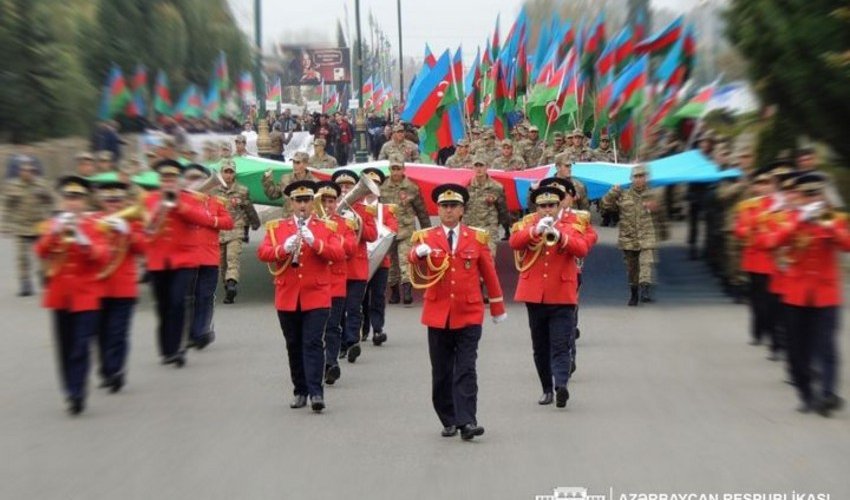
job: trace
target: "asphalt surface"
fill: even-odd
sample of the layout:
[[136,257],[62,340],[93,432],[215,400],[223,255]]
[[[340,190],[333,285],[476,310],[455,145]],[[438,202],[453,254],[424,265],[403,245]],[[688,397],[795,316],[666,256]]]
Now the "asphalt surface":
[[[487,433],[472,443],[443,438],[430,402],[430,380],[425,331],[419,322],[420,309],[388,306],[388,342],[380,348],[368,344],[354,366],[344,362],[341,381],[326,390],[327,411],[320,415],[287,408],[291,393],[283,339],[274,312],[270,275],[254,256],[259,232],[243,256],[243,281],[236,305],[216,307],[216,342],[202,352],[191,352],[185,369],[161,366],[156,354],[152,303],[146,287],[134,318],[128,385],[119,395],[108,395],[92,381],[87,409],[81,418],[67,417],[58,387],[48,314],[39,307],[39,298],[16,298],[13,243],[0,243],[0,311],[4,325],[0,353],[0,448],[5,458],[0,465],[0,498],[67,499],[205,498],[274,499],[386,498],[439,499],[482,498],[531,499],[558,486],[582,486],[594,493],[649,493],[800,492],[829,493],[833,499],[850,498],[850,420],[845,410],[830,419],[795,413],[796,396],[783,381],[783,364],[767,361],[765,348],[747,346],[747,309],[724,298],[702,264],[685,260],[682,227],[675,227],[674,240],[660,251],[658,304],[625,308],[628,293],[614,229],[600,228],[601,240],[586,262],[577,371],[570,385],[571,400],[564,411],[536,405],[540,390],[533,365],[525,306],[508,301],[509,319],[501,325],[486,322],[479,353],[479,421]],[[517,276],[507,246],[501,246],[498,263],[506,295],[511,297]],[[848,387],[848,370],[842,370],[842,387]],[[843,359],[848,359],[847,342],[842,342]]]

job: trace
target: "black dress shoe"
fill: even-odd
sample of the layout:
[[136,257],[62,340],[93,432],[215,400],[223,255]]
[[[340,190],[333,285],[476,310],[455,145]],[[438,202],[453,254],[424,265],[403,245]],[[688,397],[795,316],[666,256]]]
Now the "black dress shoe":
[[290,404],[290,408],[296,409],[301,408],[306,406],[307,402],[307,395],[296,395],[293,399]]
[[575,361],[572,361],[571,364],[570,373],[571,375],[576,371],[577,367]]
[[325,404],[322,396],[316,395],[310,397],[311,401],[311,408],[313,412],[318,413],[322,412],[325,408]]
[[341,371],[339,365],[334,365],[326,368],[325,375],[325,383],[329,385],[333,385],[341,376]]
[[569,398],[569,393],[566,387],[556,387],[555,389],[556,407],[561,408],[565,407],[567,402]]
[[483,427],[479,426],[476,424],[469,423],[464,425],[465,426],[460,427],[461,438],[466,441],[472,440],[474,437],[483,435],[485,431]]
[[349,363],[354,363],[361,353],[361,349],[359,344],[355,344],[348,349],[347,354],[347,359]]
[[118,374],[111,377],[109,388],[109,392],[113,394],[118,392],[122,389],[125,384],[124,375],[122,374]]
[[378,346],[382,345],[387,339],[387,334],[383,332],[375,332],[373,336],[372,341],[373,345]]
[[453,437],[457,435],[458,431],[457,427],[452,425],[443,428],[441,435],[443,437]]
[[85,407],[85,402],[84,398],[80,397],[73,397],[68,399],[68,405],[67,412],[72,416],[78,416],[84,411]]
[[579,328],[576,328],[575,331],[575,338],[576,340],[580,339],[580,337],[581,333]]
[[771,351],[767,357],[768,361],[780,361],[781,357],[777,351]]
[[552,404],[554,400],[554,396],[552,392],[544,392],[543,394],[538,401],[539,406],[540,405],[548,405]]
[[182,353],[179,353],[163,358],[162,364],[167,365],[174,364],[177,368],[181,368],[186,364],[185,357]]
[[340,351],[338,357],[338,359],[345,359],[347,356],[348,347],[345,346],[341,346]]

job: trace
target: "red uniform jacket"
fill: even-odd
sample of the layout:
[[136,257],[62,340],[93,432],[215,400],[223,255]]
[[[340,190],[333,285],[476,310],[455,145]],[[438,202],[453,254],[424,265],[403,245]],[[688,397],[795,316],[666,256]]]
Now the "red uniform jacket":
[[[337,224],[337,231],[331,233],[331,237],[337,238],[344,250],[347,259],[354,254],[357,248],[356,235],[352,227],[347,224],[348,220],[338,214],[333,214],[329,218]],[[346,285],[348,277],[347,261],[338,262],[328,261],[328,265],[330,270],[330,280],[331,298],[345,297],[347,293]]]
[[772,233],[772,238],[764,238],[767,244],[785,245],[789,247],[788,253],[789,263],[782,301],[787,304],[796,306],[819,307],[839,306],[842,302],[842,272],[839,260],[839,252],[850,252],[850,228],[847,221],[847,215],[839,212],[831,212],[829,220],[819,221],[802,221],[797,215],[790,217]]
[[743,201],[736,207],[737,213],[735,228],[735,236],[743,241],[741,269],[746,272],[761,274],[773,274],[775,265],[771,249],[757,243],[758,229],[760,224],[764,224],[769,216],[769,211],[773,200],[769,196],[753,198]]
[[270,270],[274,273],[275,293],[275,306],[278,311],[295,312],[299,306],[302,311],[330,307],[331,300],[330,287],[330,272],[328,262],[344,262],[345,252],[340,238],[331,237],[331,233],[337,229],[332,221],[318,221],[314,216],[309,219],[307,226],[312,232],[315,238],[313,248],[303,241],[299,258],[299,267],[291,266],[291,255],[284,251],[283,246],[287,238],[298,231],[294,216],[286,219],[271,221],[266,224],[266,236],[256,252],[260,261],[270,263]]
[[768,291],[776,295],[784,295],[788,282],[789,247],[783,245],[779,245],[775,237],[782,225],[791,221],[797,217],[797,212],[783,211],[776,211],[762,217],[762,223],[757,226],[754,246],[772,251],[775,265],[769,279],[768,286]]
[[[392,232],[397,234],[398,230],[398,221],[395,215],[396,205],[392,204],[386,204],[380,203],[379,205],[381,208],[383,220],[382,221],[383,225]],[[391,265],[391,260],[389,256],[389,252],[387,252],[382,261],[381,266],[383,268],[389,269]],[[376,217],[376,226],[377,224],[377,215]]]
[[[159,271],[169,269],[191,268],[199,266],[199,226],[216,227],[219,223],[217,216],[209,212],[202,202],[206,196],[182,191],[178,194],[179,202],[176,207],[167,212],[163,222],[155,227],[148,240],[147,267],[148,271]],[[150,218],[156,218],[162,193],[156,191],[147,194],[145,205]]]
[[555,221],[554,227],[561,233],[561,239],[552,247],[545,246],[542,235],[534,235],[535,228],[541,217],[540,214],[531,214],[514,225],[509,243],[514,251],[520,252],[522,265],[529,268],[520,273],[514,300],[524,302],[542,304],[578,304],[577,281],[577,266],[576,259],[584,258],[590,249],[585,236],[585,226],[572,213]]
[[366,281],[368,278],[368,257],[367,242],[374,242],[377,238],[377,228],[374,217],[377,213],[375,207],[368,207],[358,202],[353,208],[361,218],[363,226],[360,241],[356,241],[356,247],[355,251],[349,258],[347,262],[348,280],[355,280]]
[[79,221],[79,230],[90,239],[92,245],[84,246],[73,243],[64,243],[62,234],[54,234],[50,231],[40,237],[35,246],[35,251],[40,258],[46,261],[47,284],[42,304],[44,308],[78,312],[96,310],[100,308],[100,302],[103,292],[103,282],[97,278],[109,261],[110,251],[104,239],[104,233],[97,229],[94,219],[86,217]]
[[197,252],[199,265],[204,266],[219,266],[221,253],[219,239],[219,231],[233,229],[234,223],[230,214],[226,208],[223,201],[217,197],[213,196],[208,196],[202,203],[206,210],[214,217],[214,221],[217,221],[217,226],[202,225],[197,228],[197,241],[199,246]]
[[[561,211],[561,218],[570,223],[580,223],[584,228],[584,238],[588,246],[588,253],[598,240],[598,234],[593,227],[591,223],[591,216],[590,212],[582,210],[575,210],[571,209]],[[583,258],[577,258],[576,261],[578,274],[581,274],[583,270],[584,260]]]
[[[488,233],[461,224],[457,226],[460,234],[454,256],[450,254],[446,234],[441,225],[436,227],[415,232],[411,239],[412,247],[407,259],[414,268],[410,272],[431,275],[435,275],[431,268],[445,266],[445,270],[439,280],[425,291],[421,322],[428,327],[456,329],[471,325],[481,325],[483,320],[484,308],[479,279],[483,279],[489,294],[490,308],[491,315],[495,317],[505,313],[505,306],[493,259],[488,246]],[[430,256],[420,259],[415,252],[416,246],[422,243],[428,244],[433,250]]]
[[[112,253],[108,265],[101,271],[100,276],[103,280],[103,298],[138,298],[138,276],[136,258],[144,254],[147,248],[146,238],[143,224],[137,220],[129,223],[130,232],[125,235],[109,229],[105,231],[105,240]],[[107,213],[99,213],[99,218],[108,217]]]

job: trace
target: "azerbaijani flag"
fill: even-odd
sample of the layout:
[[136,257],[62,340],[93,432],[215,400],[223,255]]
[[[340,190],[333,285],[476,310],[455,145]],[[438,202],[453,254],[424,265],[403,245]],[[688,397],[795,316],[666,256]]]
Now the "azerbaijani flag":
[[219,88],[223,91],[229,87],[229,73],[227,63],[226,55],[224,51],[220,51],[218,58],[215,65],[214,76],[218,83]]
[[256,92],[254,87],[253,76],[249,71],[243,71],[240,76],[238,87],[239,93],[243,102],[251,103],[256,100]]
[[280,104],[282,97],[282,88],[281,84],[280,77],[278,77],[273,85],[269,87],[266,98],[267,101],[273,101]]
[[178,119],[189,118],[197,118],[203,116],[202,99],[200,93],[196,85],[192,84],[183,93],[175,109],[174,117]]
[[660,31],[651,37],[638,43],[635,47],[636,54],[654,54],[664,50],[672,46],[681,36],[683,29],[684,17],[682,14]]
[[125,80],[120,68],[116,65],[113,65],[110,70],[105,88],[99,115],[99,118],[104,119],[110,118],[123,111],[132,99],[132,95],[126,84]]
[[368,108],[371,104],[373,89],[374,86],[372,76],[370,76],[366,82],[362,85],[361,91],[362,101],[364,108]]
[[154,92],[154,111],[158,114],[166,116],[171,116],[172,112],[172,103],[166,74],[161,69],[157,75]]
[[683,119],[700,119],[707,113],[709,102],[713,96],[719,82],[719,79],[700,89],[694,97],[693,97],[672,115],[669,120],[665,120],[665,125],[674,125]]
[[432,69],[425,64],[420,71],[414,88],[412,88],[401,116],[402,120],[421,127],[430,121],[450,84],[449,80],[450,66],[450,57],[449,52],[445,51]]

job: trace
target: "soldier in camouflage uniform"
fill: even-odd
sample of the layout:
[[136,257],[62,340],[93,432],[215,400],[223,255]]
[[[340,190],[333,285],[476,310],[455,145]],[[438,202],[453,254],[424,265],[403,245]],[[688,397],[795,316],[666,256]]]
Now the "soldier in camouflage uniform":
[[553,141],[552,145],[544,150],[539,162],[540,165],[547,165],[554,164],[557,155],[565,151],[565,142],[563,133],[559,131],[553,132]]
[[19,284],[19,296],[29,296],[33,294],[31,257],[32,247],[39,235],[38,224],[49,218],[54,205],[54,201],[50,188],[40,175],[38,168],[33,159],[26,158],[19,165],[18,177],[6,181],[2,191],[2,232],[15,237],[17,254],[17,264]]
[[492,130],[488,129],[482,133],[482,137],[480,145],[474,153],[475,157],[482,157],[488,161],[488,164],[492,165],[495,160],[502,154],[501,149],[497,144],[495,134]]
[[588,162],[593,161],[593,156],[590,150],[586,148],[584,143],[585,137],[581,130],[576,129],[567,137],[570,143],[566,146],[564,152],[557,156],[556,157],[556,163],[558,162],[558,158],[563,158],[570,163],[583,162]]
[[[497,170],[509,171],[524,170],[526,167],[526,163],[522,157],[514,154],[514,148],[513,144],[510,140],[506,139],[500,143],[501,154],[491,162],[490,167]],[[481,155],[476,155],[476,158],[481,157]]]
[[736,237],[734,233],[736,217],[737,213],[735,209],[740,203],[748,198],[748,184],[747,179],[753,170],[754,158],[752,145],[747,143],[738,144],[736,155],[736,163],[743,173],[742,177],[723,182],[718,188],[718,200],[723,209],[723,227],[722,225],[725,252],[723,270],[724,279],[728,292],[737,303],[742,303],[745,295],[745,289],[747,282],[747,276],[741,269],[741,255],[743,244],[742,240]]
[[618,246],[623,252],[631,294],[628,306],[638,306],[640,286],[640,302],[652,302],[651,287],[653,282],[652,271],[659,234],[664,232],[660,228],[663,223],[660,199],[648,186],[648,171],[644,165],[636,165],[631,171],[632,187],[623,191],[619,185],[614,186],[602,199],[602,204],[605,209],[620,212]]
[[526,163],[527,167],[532,167],[540,165],[540,159],[543,154],[545,143],[539,139],[539,129],[535,126],[531,126],[529,129],[528,137],[519,144],[520,153],[523,157]]
[[461,139],[457,144],[457,148],[455,153],[447,159],[445,166],[451,168],[472,168],[473,161],[473,157],[470,153],[469,141],[465,139]]
[[232,304],[238,292],[238,284],[240,277],[240,257],[242,252],[246,228],[250,227],[255,230],[259,228],[260,222],[258,215],[250,199],[248,188],[236,181],[236,164],[231,160],[223,160],[221,166],[221,175],[228,187],[217,187],[211,195],[221,198],[233,221],[234,225],[232,229],[219,232],[219,240],[221,252],[220,273],[225,285],[225,304]]
[[472,127],[470,130],[470,154],[475,156],[477,151],[478,151],[483,143],[481,133],[482,135],[482,130],[478,127]]
[[403,161],[412,162],[416,162],[419,158],[419,150],[417,145],[412,141],[405,139],[405,127],[401,124],[396,124],[393,128],[392,138],[383,145],[379,153],[378,160],[386,160],[393,156],[403,158]]
[[337,167],[338,163],[335,157],[329,155],[325,152],[326,142],[324,138],[318,138],[313,142],[314,150],[314,155],[309,158],[308,165],[310,168],[321,169],[332,169]]
[[[265,195],[271,200],[279,199],[283,197],[283,191],[287,185],[294,181],[307,180],[317,182],[317,180],[307,169],[307,164],[309,157],[305,152],[296,152],[292,160],[293,172],[282,177],[279,184],[274,181],[271,169],[264,173],[262,183]],[[286,200],[283,200],[283,218],[288,217],[291,213],[291,209]]]
[[581,210],[589,211],[590,207],[590,200],[588,199],[587,188],[580,180],[572,177],[572,163],[565,160],[563,156],[559,156],[556,165],[557,170],[554,177],[569,181],[575,187],[575,196],[572,197],[572,207]]
[[463,217],[463,223],[486,231],[491,235],[488,244],[492,255],[495,259],[500,226],[508,220],[508,213],[505,193],[502,185],[487,174],[487,166],[483,157],[475,157],[473,169],[475,175],[466,187],[469,193],[469,199]]
[[404,305],[410,305],[413,300],[409,274],[408,275],[407,256],[411,247],[410,243],[411,237],[416,228],[416,221],[419,221],[420,228],[430,228],[430,220],[418,186],[404,175],[404,160],[398,156],[394,156],[389,159],[390,175],[381,187],[380,203],[397,205],[396,217],[398,221],[398,230],[395,241],[388,253],[391,260],[388,282],[391,292],[389,303],[396,305],[399,301],[399,286],[401,285]]
[[599,147],[596,149],[591,151],[592,161],[612,163],[617,163],[614,150],[611,147],[610,135],[604,132],[600,137]]

